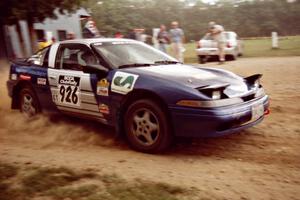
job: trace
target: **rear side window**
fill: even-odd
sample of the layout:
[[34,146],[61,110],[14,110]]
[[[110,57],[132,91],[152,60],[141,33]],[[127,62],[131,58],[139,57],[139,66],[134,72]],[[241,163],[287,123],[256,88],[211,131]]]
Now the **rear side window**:
[[48,61],[49,57],[50,47],[47,47],[39,51],[33,55],[27,60],[29,63],[43,67],[48,67]]
[[64,69],[71,70],[82,71],[83,67],[90,65],[99,65],[99,61],[93,53],[90,48],[85,45],[81,44],[63,44],[65,45],[61,45],[58,51],[57,57],[56,58],[55,67],[59,69]]

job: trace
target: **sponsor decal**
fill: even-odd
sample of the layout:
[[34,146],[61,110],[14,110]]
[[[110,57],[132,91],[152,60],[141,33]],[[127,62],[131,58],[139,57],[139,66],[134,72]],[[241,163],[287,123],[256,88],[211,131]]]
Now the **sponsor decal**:
[[104,96],[108,96],[108,89],[110,84],[109,83],[107,80],[108,79],[100,79],[102,80],[98,81],[97,86],[97,95]]
[[63,76],[59,76],[59,84],[74,86],[79,86],[80,82],[80,77],[68,76],[61,75]]
[[22,80],[31,80],[31,76],[26,75],[22,75],[21,73],[20,78]]
[[59,75],[58,86],[58,93],[57,97],[53,97],[51,98],[56,99],[56,102],[60,104],[79,106],[80,106],[80,77],[69,76],[61,75],[60,77]]
[[37,78],[37,84],[40,85],[46,85],[46,79],[44,78]]
[[11,74],[11,80],[17,80],[17,74]]
[[109,107],[105,104],[100,104],[99,107],[99,112],[103,114],[109,114],[110,112]]
[[114,93],[126,94],[131,91],[133,90],[135,83],[139,76],[138,75],[122,72],[116,72],[113,78],[111,87],[111,91],[116,92]]

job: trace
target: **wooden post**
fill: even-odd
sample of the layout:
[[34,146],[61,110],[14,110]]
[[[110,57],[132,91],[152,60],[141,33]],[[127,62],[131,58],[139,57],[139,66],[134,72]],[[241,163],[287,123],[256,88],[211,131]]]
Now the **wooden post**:
[[276,32],[272,32],[271,36],[272,34],[272,49],[275,49],[279,48],[278,43],[278,33]]

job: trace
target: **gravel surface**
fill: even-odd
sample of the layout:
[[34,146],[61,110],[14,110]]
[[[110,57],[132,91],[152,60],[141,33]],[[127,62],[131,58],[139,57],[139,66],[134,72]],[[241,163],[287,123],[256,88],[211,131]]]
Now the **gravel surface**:
[[[0,71],[0,92],[1,96],[0,105],[0,162],[14,163],[20,165],[47,166],[65,166],[76,169],[96,169],[104,173],[115,173],[128,180],[139,178],[147,180],[164,182],[182,186],[195,188],[198,192],[194,199],[251,199],[255,200],[278,199],[300,199],[300,102],[300,57],[277,58],[247,58],[217,66],[234,72],[241,75],[246,76],[256,73],[263,73],[262,82],[271,100],[271,114],[259,125],[236,134],[220,138],[208,139],[197,139],[180,141],[168,152],[163,155],[149,155],[136,152],[130,149],[124,141],[114,139],[114,129],[91,122],[60,116],[41,116],[35,119],[27,120],[17,111],[10,110],[10,100],[7,95],[5,82],[8,76],[6,70]],[[210,63],[206,66],[213,66],[217,63]]]

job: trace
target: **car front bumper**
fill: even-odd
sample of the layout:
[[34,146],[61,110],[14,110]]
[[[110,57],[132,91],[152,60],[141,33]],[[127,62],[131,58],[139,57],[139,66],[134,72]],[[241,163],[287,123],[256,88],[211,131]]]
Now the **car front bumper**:
[[[200,56],[215,56],[219,55],[219,51],[218,48],[199,48],[195,50],[197,55]],[[226,55],[235,55],[236,53],[235,48],[231,47],[232,48],[227,48],[227,46],[224,50]]]
[[258,99],[254,99],[250,101],[237,105],[214,108],[204,109],[181,107],[179,106],[169,107],[171,113],[173,129],[176,136],[197,137],[216,137],[226,135],[237,132],[260,123],[264,118],[264,114],[263,114],[258,118],[253,118],[253,109],[255,106],[262,105],[264,113],[265,113],[268,112],[269,104],[269,99],[267,95]]

